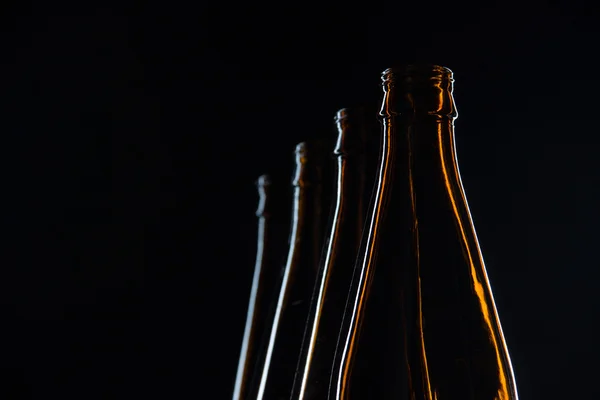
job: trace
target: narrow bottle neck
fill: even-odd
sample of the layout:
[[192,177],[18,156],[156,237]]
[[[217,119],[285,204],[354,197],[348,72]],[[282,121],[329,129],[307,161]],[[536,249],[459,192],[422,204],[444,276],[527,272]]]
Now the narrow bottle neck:
[[[452,72],[446,68],[437,66],[416,67],[410,66],[399,69],[389,69],[382,74],[382,86],[384,94],[380,113],[383,129],[382,156],[398,161],[393,161],[401,179],[409,175],[411,183],[414,179],[423,179],[434,184],[446,179],[455,169],[454,130],[454,121],[458,115],[453,96],[453,79]],[[422,164],[424,168],[419,168],[415,175],[415,168]]]
[[384,94],[380,114],[383,129],[382,156],[395,164],[399,179],[403,179],[408,174],[410,183],[417,179],[422,179],[433,184],[446,184],[445,180],[457,173],[454,139],[454,121],[458,115],[453,96],[453,76],[449,69],[437,66],[408,66],[403,68],[386,70],[382,76],[382,86]]
[[306,187],[323,184],[329,178],[328,173],[330,169],[330,164],[331,160],[329,156],[330,142],[323,140],[299,143],[296,147],[295,154],[295,161],[296,165],[292,182],[293,187]]
[[[394,223],[399,229],[419,222],[413,219],[425,209],[436,210],[442,208],[447,208],[449,204],[464,211],[467,206],[463,193],[462,185],[458,168],[455,144],[453,119],[435,116],[424,116],[420,118],[402,118],[402,116],[392,116],[384,121],[384,137],[382,149],[382,172],[386,175],[380,182],[395,188],[403,188],[395,191],[387,201],[391,202],[388,218],[398,221]],[[457,194],[453,199],[448,198],[451,193]],[[410,234],[407,232],[398,232],[398,235]]]
[[293,205],[291,240],[290,246],[295,246],[295,241],[303,240],[302,246],[309,246],[301,251],[290,247],[290,255],[295,254],[295,258],[301,256],[317,259],[314,268],[318,268],[318,259],[321,247],[324,229],[327,223],[328,212],[330,207],[332,178],[331,169],[330,142],[325,140],[305,142],[296,145],[296,167],[292,183],[293,189]]
[[322,244],[323,236],[329,205],[327,201],[327,196],[324,190],[325,186],[321,183],[304,182],[304,185],[294,186],[292,223],[293,223],[290,241],[290,247],[289,252],[291,257],[297,258],[299,263],[304,264],[312,264],[314,271],[318,266],[318,261]]

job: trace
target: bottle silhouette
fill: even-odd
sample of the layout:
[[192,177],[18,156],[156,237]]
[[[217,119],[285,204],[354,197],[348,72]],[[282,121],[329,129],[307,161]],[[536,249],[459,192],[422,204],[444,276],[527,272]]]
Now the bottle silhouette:
[[342,109],[337,112],[335,122],[338,133],[337,142],[333,153],[336,159],[336,180],[334,203],[327,230],[328,234],[321,261],[311,302],[291,397],[295,400],[323,399],[327,397],[331,367],[335,351],[344,308],[357,254],[373,181],[377,154],[373,151],[369,152],[367,148],[378,149],[374,146],[367,147],[369,142],[379,142],[375,111],[370,115],[366,109]]
[[376,187],[369,210],[368,230],[363,236],[346,308],[330,383],[330,400],[367,399],[424,400],[514,400],[518,398],[510,360],[472,220],[459,174],[454,139],[454,120],[457,116],[453,95],[453,75],[449,69],[437,66],[409,66],[385,71],[382,76],[384,93],[380,115],[382,122],[382,149]]
[[256,212],[258,218],[257,249],[255,265],[245,326],[233,393],[233,400],[243,400],[248,399],[248,394],[252,387],[256,385],[256,372],[264,362],[264,349],[265,337],[268,333],[273,311],[272,301],[280,272],[285,241],[281,236],[286,234],[284,216],[282,212],[285,199],[281,185],[276,182],[272,184],[272,178],[268,175],[261,175],[256,182],[259,196],[259,202]]
[[287,260],[282,272],[282,279],[265,353],[265,362],[261,372],[256,399],[261,400],[276,400],[289,398],[305,325],[309,305],[323,244],[323,232],[326,226],[330,206],[332,181],[331,170],[330,141],[324,140],[302,142],[295,147],[296,167],[293,183],[294,190],[292,219]]

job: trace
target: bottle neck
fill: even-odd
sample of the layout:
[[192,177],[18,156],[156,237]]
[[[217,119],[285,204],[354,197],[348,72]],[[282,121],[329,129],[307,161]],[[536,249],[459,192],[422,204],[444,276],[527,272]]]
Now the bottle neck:
[[[420,195],[419,201],[445,201],[444,197],[426,193],[427,190],[434,191],[433,186],[440,189],[440,193],[447,189],[450,184],[454,185],[459,184],[459,180],[454,141],[454,121],[458,116],[453,96],[453,80],[451,71],[445,68],[436,66],[420,67],[409,66],[399,70],[392,69],[385,71],[382,77],[384,95],[380,112],[383,132],[382,145],[381,174],[386,173],[401,186],[409,184],[406,193],[410,193],[412,207],[414,207],[418,190],[422,187],[425,192]],[[390,165],[394,165],[393,171],[388,170]]]
[[398,179],[403,179],[406,175],[410,176],[408,183],[413,183],[417,180],[425,181],[431,184],[441,184],[446,185],[457,179],[458,170],[456,156],[453,119],[449,118],[426,116],[419,118],[404,118],[400,116],[393,116],[384,120],[384,138],[382,146],[383,163],[387,158],[395,167],[394,176],[399,173]]
[[[302,265],[311,264],[313,273],[318,267],[320,254],[323,238],[323,232],[326,227],[331,198],[332,177],[331,172],[330,142],[323,140],[301,143],[296,148],[296,167],[292,183],[293,187],[293,198],[292,229],[290,235],[290,241],[289,256],[304,259],[299,261]],[[303,246],[299,249],[295,247]]]
[[[383,130],[382,151],[382,168],[388,162],[396,166],[391,175],[410,185],[408,193],[414,196],[417,182],[421,180],[429,185],[447,185],[458,179],[454,141],[454,121],[458,116],[453,96],[453,80],[451,71],[445,68],[436,66],[420,67],[409,66],[399,70],[392,69],[385,71],[382,77],[384,95],[380,112]],[[424,194],[425,199],[435,197]]]
[[313,264],[313,271],[317,268],[319,259],[324,227],[326,223],[327,213],[329,205],[326,201],[325,185],[322,183],[316,183],[304,181],[302,185],[293,186],[293,198],[292,229],[290,235],[290,241],[289,256],[298,258],[298,262],[302,264]]

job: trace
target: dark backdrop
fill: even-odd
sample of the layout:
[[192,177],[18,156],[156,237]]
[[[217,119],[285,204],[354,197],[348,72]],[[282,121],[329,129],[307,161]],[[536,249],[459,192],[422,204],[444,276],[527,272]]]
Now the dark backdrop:
[[458,154],[462,175],[513,359],[522,399],[597,398],[595,358],[598,354],[597,232],[600,171],[596,146],[600,83],[597,77],[598,16],[592,7],[536,1],[484,2],[470,5],[396,2],[391,6],[292,3],[277,5],[221,3],[180,6],[173,3],[109,6],[86,4],[77,8],[25,5],[2,14],[2,159],[3,237],[0,291],[5,338],[0,347],[4,398],[132,399],[154,394],[167,398],[225,399],[230,397],[244,321],[255,252],[255,178],[264,172],[291,173],[293,144],[306,139],[330,134],[333,115],[338,108],[380,100],[379,75],[386,67],[405,62],[431,62],[451,67],[456,76],[455,95],[460,115],[456,123]]

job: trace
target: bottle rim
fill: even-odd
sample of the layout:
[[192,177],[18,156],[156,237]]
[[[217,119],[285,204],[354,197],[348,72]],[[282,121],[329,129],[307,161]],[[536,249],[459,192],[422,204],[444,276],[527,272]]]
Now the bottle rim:
[[[334,121],[336,126],[337,136],[332,154],[337,157],[352,154],[361,154],[364,150],[364,145],[367,140],[366,135],[366,126],[367,110],[365,107],[357,106],[358,107],[343,108],[337,111]],[[353,126],[349,132],[349,124]]]
[[257,179],[255,183],[257,187],[263,187],[271,185],[271,178],[269,174],[261,174]]
[[453,73],[451,69],[440,65],[430,64],[410,64],[403,66],[388,68],[382,72],[381,78],[384,83],[394,82],[404,78],[414,78],[418,77],[427,79],[440,80],[446,79],[453,82]]
[[342,108],[337,111],[335,116],[334,118],[335,122],[338,122],[347,119],[349,115],[350,111],[348,108]]

